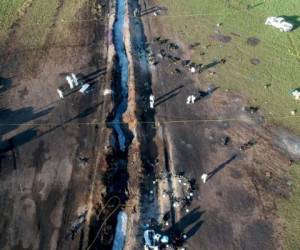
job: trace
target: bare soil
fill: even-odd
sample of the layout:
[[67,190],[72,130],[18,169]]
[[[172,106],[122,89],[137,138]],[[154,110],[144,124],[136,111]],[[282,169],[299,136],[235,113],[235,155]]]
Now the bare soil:
[[[246,97],[232,91],[219,88],[211,95],[199,100],[194,104],[186,105],[186,99],[188,95],[197,95],[200,91],[206,91],[209,86],[213,84],[217,87],[211,70],[203,70],[199,73],[193,74],[179,62],[175,62],[168,57],[163,58],[158,56],[163,48],[167,53],[178,58],[188,60],[191,53],[187,45],[177,39],[170,31],[166,30],[160,18],[153,18],[143,14],[144,28],[152,51],[159,63],[155,66],[150,66],[152,74],[151,78],[152,90],[157,101],[155,109],[156,131],[156,142],[159,161],[157,165],[158,170],[168,170],[172,173],[184,172],[187,177],[195,179],[198,187],[193,203],[188,214],[183,210],[175,211],[176,220],[175,225],[188,236],[185,246],[191,249],[221,249],[249,249],[282,249],[282,237],[284,228],[277,214],[276,199],[280,197],[288,197],[290,193],[287,174],[290,156],[281,151],[274,143],[274,138],[282,143],[278,136],[278,129],[265,121],[263,114],[259,111],[252,114],[242,109],[249,105]],[[180,45],[180,50],[169,50],[166,45],[153,41],[157,36]],[[161,212],[169,209],[168,202],[165,202],[160,189],[155,190]],[[251,139],[256,141],[255,145],[241,152],[240,147]],[[215,173],[204,185],[201,180],[201,174],[210,172]],[[155,1],[140,1],[142,8],[149,9],[155,5]],[[229,42],[229,39],[214,35],[211,39],[218,39],[223,42]],[[226,135],[231,139],[227,146],[223,145],[222,140]],[[222,64],[213,66],[213,71],[217,73]],[[173,188],[178,190],[177,184],[173,182]],[[137,245],[143,241],[139,236]],[[199,212],[197,216],[188,216],[195,213]],[[147,223],[145,219],[140,223]],[[148,105],[146,101],[144,108]]]
[[[102,131],[99,126],[92,123],[105,121],[104,102],[101,89],[105,87],[106,81],[106,63],[107,45],[105,33],[107,27],[106,20],[101,15],[105,16],[107,9],[102,8],[103,13],[99,16],[95,16],[94,5],[87,5],[77,11],[76,18],[81,19],[91,19],[95,17],[95,21],[66,23],[62,30],[70,35],[65,44],[56,44],[54,36],[58,36],[61,30],[57,28],[56,22],[50,24],[46,42],[41,48],[25,48],[18,39],[21,35],[24,23],[21,17],[16,24],[5,49],[2,50],[0,76],[5,86],[1,89],[0,111],[1,123],[9,125],[1,126],[0,191],[1,202],[0,207],[0,215],[2,219],[0,225],[0,235],[1,249],[81,249],[87,242],[88,227],[84,228],[84,222],[72,234],[72,229],[78,220],[79,216],[89,209],[89,198],[93,183],[98,186],[98,194],[102,184],[98,181],[94,182],[95,177],[101,180],[98,167],[99,153],[102,149],[101,135]],[[87,95],[73,93],[60,100],[55,90],[62,85],[67,85],[65,77],[69,72],[73,72],[94,86],[94,91]],[[59,16],[59,7],[55,16]],[[87,159],[85,163],[81,162],[83,158]],[[62,7],[65,2],[60,1]]]

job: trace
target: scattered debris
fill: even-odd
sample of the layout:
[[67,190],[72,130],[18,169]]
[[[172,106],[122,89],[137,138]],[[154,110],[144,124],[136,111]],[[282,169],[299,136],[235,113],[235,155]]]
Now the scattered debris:
[[226,63],[226,59],[224,58],[223,57],[220,61],[221,64],[225,64]]
[[242,110],[252,114],[256,113],[259,109],[258,107],[248,106],[244,107],[243,106]]
[[182,66],[184,67],[188,67],[188,65],[189,65],[191,61],[189,60],[182,60]]
[[222,137],[221,140],[222,145],[226,146],[227,145],[228,145],[230,141],[230,137],[226,136],[224,137]]
[[82,226],[85,222],[86,220],[87,210],[85,210],[80,214],[78,215],[75,221],[71,227],[70,231],[67,233],[66,238],[66,239],[70,239],[71,237],[72,241],[75,237],[75,236],[79,231]]
[[179,49],[179,46],[176,44],[171,42],[170,44],[169,42],[168,49],[171,50],[175,50]]
[[160,55],[163,57],[165,57],[167,54],[165,50],[163,49],[160,50]]
[[241,144],[240,151],[244,151],[248,149],[256,144],[256,141],[253,139],[250,140],[242,145]]
[[86,167],[88,163],[88,159],[89,161],[88,157],[83,156],[79,156],[78,160],[79,160],[80,165],[78,166],[82,167]]

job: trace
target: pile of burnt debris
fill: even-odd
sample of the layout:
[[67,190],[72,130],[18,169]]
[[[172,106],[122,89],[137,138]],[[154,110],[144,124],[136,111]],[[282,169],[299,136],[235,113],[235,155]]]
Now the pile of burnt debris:
[[[158,37],[153,38],[153,43],[159,47],[157,52],[155,54],[152,50],[149,43],[146,44],[145,50],[147,54],[148,60],[151,65],[156,66],[164,60],[168,60],[175,65],[175,69],[174,73],[181,74],[182,70],[186,70],[192,73],[192,74],[197,73],[202,73],[203,71],[213,67],[219,64],[225,64],[227,60],[223,58],[221,59],[214,59],[211,63],[207,64],[197,63],[194,62],[189,59],[184,59],[179,57],[177,51],[180,51],[180,46],[166,38]],[[193,48],[198,45],[192,44]],[[143,56],[141,53],[139,56]]]

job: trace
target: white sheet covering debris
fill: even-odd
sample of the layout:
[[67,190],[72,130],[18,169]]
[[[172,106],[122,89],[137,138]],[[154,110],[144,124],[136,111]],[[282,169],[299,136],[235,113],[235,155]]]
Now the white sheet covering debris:
[[125,212],[121,211],[122,212],[119,212],[117,219],[117,223],[115,235],[114,239],[113,246],[112,250],[123,250],[126,237],[127,225],[127,215]]

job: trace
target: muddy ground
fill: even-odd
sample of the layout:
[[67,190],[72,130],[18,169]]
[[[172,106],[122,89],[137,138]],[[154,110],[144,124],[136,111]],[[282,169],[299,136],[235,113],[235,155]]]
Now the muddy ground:
[[[143,121],[156,121],[155,127],[148,131],[141,140],[147,143],[148,152],[154,153],[158,163],[153,171],[157,173],[168,170],[172,173],[184,172],[185,176],[196,180],[197,188],[190,211],[174,210],[175,221],[170,227],[175,227],[187,234],[186,248],[192,249],[281,249],[284,226],[276,213],[276,199],[290,196],[290,184],[287,173],[291,156],[277,147],[284,141],[278,137],[278,129],[267,122],[259,111],[253,114],[242,109],[249,105],[246,98],[233,91],[217,88],[211,96],[207,96],[198,100],[194,104],[186,105],[186,99],[188,95],[197,95],[200,90],[205,92],[211,84],[218,88],[213,76],[223,64],[212,65],[204,68],[201,73],[192,74],[189,69],[184,68],[180,62],[175,62],[167,57],[156,56],[164,49],[166,53],[181,59],[188,60],[193,52],[191,47],[174,37],[171,32],[164,28],[162,19],[154,17],[152,12],[142,16],[147,41],[159,64],[149,66],[151,71],[151,88],[148,93],[153,92],[156,99],[154,119],[148,113],[147,118],[141,116]],[[160,188],[146,185],[144,203],[140,212],[142,213],[141,225],[148,223],[151,215],[148,211],[157,206],[149,192],[154,188],[154,197],[160,201],[159,207],[161,212],[169,209],[168,201],[164,200]],[[144,65],[140,65],[136,73],[139,77],[137,86],[141,86],[143,82],[148,81],[149,77],[144,69]],[[166,39],[179,45],[179,50],[169,50],[166,44],[153,41],[155,37]],[[139,1],[142,10],[152,9],[156,1]],[[240,151],[240,146],[252,139],[256,141],[255,145],[244,151]],[[202,173],[212,173],[206,184],[202,184],[201,177]],[[147,99],[140,102],[139,110],[147,109]],[[222,141],[226,136],[230,138],[228,145],[223,145]],[[142,86],[139,91],[137,100],[142,99],[143,95]],[[153,179],[152,172],[146,176],[146,183]],[[155,133],[157,152],[155,146],[150,147]],[[178,189],[179,183],[173,183],[174,190]],[[138,245],[143,242],[140,235]],[[158,219],[156,214],[152,213],[153,218]]]
[[[9,38],[8,47],[2,49],[0,73],[1,79],[0,117],[1,121],[0,188],[0,245],[2,249],[81,249],[87,243],[89,228],[84,228],[82,223],[72,234],[72,229],[78,220],[80,215],[84,216],[86,211],[91,207],[89,203],[93,184],[97,184],[101,178],[98,172],[99,161],[99,151],[103,150],[101,139],[102,130],[98,123],[102,124],[106,117],[104,98],[101,94],[106,82],[106,76],[107,36],[102,35],[107,33],[107,21],[108,1],[95,1],[95,3],[83,6],[76,14],[76,18],[85,20],[90,18],[91,22],[76,22],[66,23],[63,29],[69,36],[65,44],[55,44],[54,34],[57,37],[62,30],[57,28],[56,21],[51,25],[43,48],[24,48],[17,38],[22,34],[23,18],[13,25],[14,30]],[[89,95],[82,95],[78,92],[72,93],[61,100],[57,94],[56,89],[62,85],[66,86],[65,75],[73,71],[86,82],[92,83],[94,89]],[[97,14],[95,10],[96,2],[102,5],[102,12]],[[97,185],[97,192],[101,194],[101,188]]]

